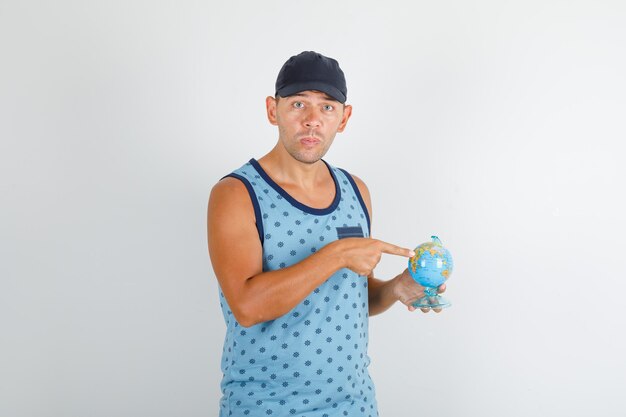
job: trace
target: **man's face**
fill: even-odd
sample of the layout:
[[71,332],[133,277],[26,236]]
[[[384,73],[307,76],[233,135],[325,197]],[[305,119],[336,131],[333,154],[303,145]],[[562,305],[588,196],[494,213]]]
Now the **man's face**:
[[269,96],[266,100],[266,104],[269,122],[279,127],[279,142],[292,157],[303,163],[314,163],[320,160],[326,153],[330,147],[337,132],[343,131],[351,114],[351,106],[342,104],[324,93],[317,91],[304,91],[291,96],[277,99]]

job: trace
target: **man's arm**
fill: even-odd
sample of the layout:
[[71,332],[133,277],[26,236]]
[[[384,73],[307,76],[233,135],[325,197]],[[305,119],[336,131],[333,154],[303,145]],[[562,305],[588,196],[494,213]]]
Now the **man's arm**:
[[342,268],[348,268],[362,275],[369,275],[374,267],[378,263],[383,252],[410,257],[410,250],[373,239],[350,238],[332,242],[302,261],[289,267],[273,271],[262,272],[262,249],[255,223],[254,210],[245,186],[237,179],[227,177],[213,187],[208,205],[207,226],[209,252],[213,268],[225,297],[237,321],[243,326],[248,327],[258,323],[274,319],[286,314],[335,272]]
[[[381,280],[374,277],[373,270],[368,276],[368,291],[369,315],[372,316],[382,313],[391,307],[396,301],[400,301],[407,306],[409,311],[417,310],[411,304],[424,296],[424,288],[413,280],[410,276],[407,269],[404,272],[389,280]],[[369,214],[370,220],[370,226],[372,223],[372,209],[370,193],[365,183],[359,178],[352,174],[352,176],[360,192]],[[445,284],[439,288],[439,292],[445,291]],[[422,309],[423,313],[429,311],[429,309]],[[438,312],[442,309],[433,309],[434,311]]]

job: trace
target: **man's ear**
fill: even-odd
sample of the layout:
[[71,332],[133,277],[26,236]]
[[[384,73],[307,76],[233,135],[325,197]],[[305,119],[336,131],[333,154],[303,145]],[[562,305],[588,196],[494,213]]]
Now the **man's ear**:
[[267,115],[269,122],[273,125],[277,125],[276,111],[277,103],[277,99],[271,96],[267,96],[269,97],[266,97],[266,107]]
[[344,111],[343,115],[342,120],[337,130],[338,133],[343,132],[352,113],[352,106],[350,105],[345,105],[344,107]]

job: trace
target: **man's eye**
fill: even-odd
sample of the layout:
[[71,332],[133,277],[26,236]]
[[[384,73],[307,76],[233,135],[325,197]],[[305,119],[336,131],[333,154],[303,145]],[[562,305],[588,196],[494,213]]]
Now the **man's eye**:
[[305,105],[301,102],[297,101],[298,102],[294,102],[293,105],[296,108],[303,108],[304,106]]
[[324,107],[323,107],[325,111],[331,111],[335,108],[331,105],[324,105]]

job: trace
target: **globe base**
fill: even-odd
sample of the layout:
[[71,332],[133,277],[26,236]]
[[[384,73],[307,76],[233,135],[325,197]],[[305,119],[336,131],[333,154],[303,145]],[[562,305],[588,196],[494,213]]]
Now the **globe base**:
[[426,287],[424,291],[425,296],[417,300],[417,301],[411,305],[416,308],[436,308],[441,309],[446,308],[451,306],[451,303],[445,298],[437,294],[437,289],[435,288]]
[[411,305],[416,308],[441,308],[441,309],[449,307],[452,305],[448,300],[443,297],[436,295],[438,296],[424,296]]

